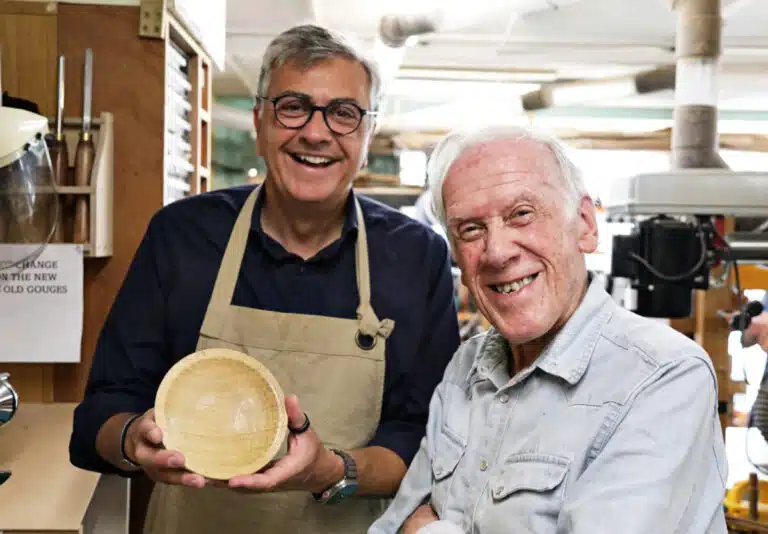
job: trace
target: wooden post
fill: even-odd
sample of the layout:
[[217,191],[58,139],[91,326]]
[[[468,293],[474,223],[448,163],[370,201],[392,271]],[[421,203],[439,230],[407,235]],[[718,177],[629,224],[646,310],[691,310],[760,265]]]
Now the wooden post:
[[[721,50],[721,28],[722,24],[720,0],[678,0],[674,5],[677,12],[676,53],[677,62],[676,97],[671,145],[671,160],[673,168],[681,169],[694,168],[721,168],[726,166],[718,153],[716,69]],[[696,292],[695,311],[696,330],[695,339],[708,353],[716,370],[718,382],[718,395],[720,418],[723,435],[730,422],[732,408],[731,404],[730,363],[728,348],[729,326],[726,321],[717,315],[718,310],[732,310],[732,296],[729,284],[722,288]],[[733,230],[733,220],[727,220],[723,234]],[[723,273],[721,268],[713,270],[712,275],[716,278]]]

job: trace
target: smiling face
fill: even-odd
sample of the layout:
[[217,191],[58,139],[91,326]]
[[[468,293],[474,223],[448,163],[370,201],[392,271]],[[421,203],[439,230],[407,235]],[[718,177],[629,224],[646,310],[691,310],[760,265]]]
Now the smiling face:
[[490,141],[465,151],[450,168],[443,186],[443,199],[451,238],[464,283],[471,291],[481,311],[501,334],[513,344],[521,344],[548,337],[563,325],[576,309],[584,292],[587,274],[583,254],[593,252],[597,246],[597,228],[594,206],[587,196],[576,205],[570,200],[557,163],[549,149],[529,139]]
[[[372,132],[371,117],[365,117],[357,130],[347,135],[337,135],[328,128],[321,112],[317,111],[303,128],[297,130],[284,127],[276,121],[274,106],[271,102],[262,102],[263,110],[261,114],[255,113],[258,152],[266,161],[269,178],[277,193],[298,201],[339,203],[345,199],[357,173],[365,162]],[[370,109],[370,81],[365,69],[359,62],[340,58],[332,58],[314,64],[306,68],[289,61],[273,71],[266,97],[274,98],[287,94],[304,95],[315,105],[325,106],[334,101],[352,102],[364,109]]]

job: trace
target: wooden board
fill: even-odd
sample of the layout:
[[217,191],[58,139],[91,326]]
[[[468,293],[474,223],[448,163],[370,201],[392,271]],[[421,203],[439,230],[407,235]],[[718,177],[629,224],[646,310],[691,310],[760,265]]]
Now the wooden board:
[[[728,323],[721,317],[717,315],[718,311],[734,309],[734,296],[729,285],[721,288],[711,288],[705,291],[696,291],[694,309],[696,325],[695,340],[708,354],[715,369],[718,385],[718,399],[721,404],[728,407],[728,413],[720,413],[720,419],[724,438],[726,429],[731,424],[732,400],[731,382],[730,378],[731,372],[730,356],[728,352],[728,339],[730,335],[730,329]],[[732,218],[727,218],[725,222],[725,233],[732,231],[734,222]],[[712,276],[718,278],[722,276],[722,267],[712,270]]]
[[[11,96],[35,102],[42,114],[53,114],[55,109],[57,19],[55,10],[48,7],[48,3],[11,1],[0,0],[0,49],[2,68],[2,88]],[[54,397],[53,378],[55,372],[52,364],[4,364],[2,370],[11,373],[11,381],[22,399],[30,401],[52,401]],[[28,46],[33,41],[37,46]]]
[[[32,101],[38,105],[41,114],[50,115],[55,112],[56,84],[56,44],[57,38],[56,11],[47,12],[39,9],[42,5],[34,3],[8,2],[0,0],[0,48],[2,52],[2,88],[11,96]],[[36,46],[28,46],[29,42],[34,42]],[[28,6],[28,10],[18,8]]]
[[0,430],[0,469],[12,471],[12,475],[0,488],[0,531],[31,531],[35,532],[60,530],[78,532],[101,475],[76,468],[69,461],[68,448],[74,404],[45,404],[21,403],[14,419]]

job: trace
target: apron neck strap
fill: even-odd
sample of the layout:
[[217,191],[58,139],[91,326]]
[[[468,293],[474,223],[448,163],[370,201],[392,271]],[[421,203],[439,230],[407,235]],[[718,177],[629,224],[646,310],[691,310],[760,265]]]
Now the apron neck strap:
[[249,195],[240,211],[232,230],[221,262],[206,316],[206,322],[209,317],[219,315],[218,310],[227,309],[231,304],[233,293],[239,274],[243,256],[251,225],[254,208],[260,186],[257,186]]
[[[250,193],[237,218],[227,244],[214,287],[207,316],[218,315],[217,310],[223,310],[230,306],[251,227],[254,209],[260,187],[259,185]],[[386,335],[390,332],[381,332],[382,328],[390,330],[386,321],[379,322],[370,303],[371,293],[367,236],[362,210],[356,197],[355,206],[358,225],[358,235],[356,241],[356,272],[358,291],[360,301],[357,311],[357,317],[360,323],[360,330],[363,334],[373,337],[378,333]]]
[[359,297],[359,305],[357,311],[357,317],[360,323],[360,330],[362,334],[373,337],[379,332],[381,325],[371,305],[371,296],[370,275],[366,228],[362,211],[357,198],[354,198],[358,227],[358,233],[356,243],[356,273]]

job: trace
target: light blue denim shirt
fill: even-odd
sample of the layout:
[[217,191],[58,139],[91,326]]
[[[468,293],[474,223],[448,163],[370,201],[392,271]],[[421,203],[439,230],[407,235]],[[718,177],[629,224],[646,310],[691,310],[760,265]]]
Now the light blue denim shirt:
[[510,378],[508,370],[509,344],[493,329],[466,342],[456,353],[432,399],[426,436],[396,495],[384,515],[372,525],[368,534],[395,534],[417,506],[430,501],[440,519],[421,529],[418,534],[551,534],[726,534],[722,502],[726,489],[727,465],[717,407],[716,379],[711,361],[699,345],[662,323],[641,317],[618,306],[597,282],[592,282],[579,308],[535,363]]

